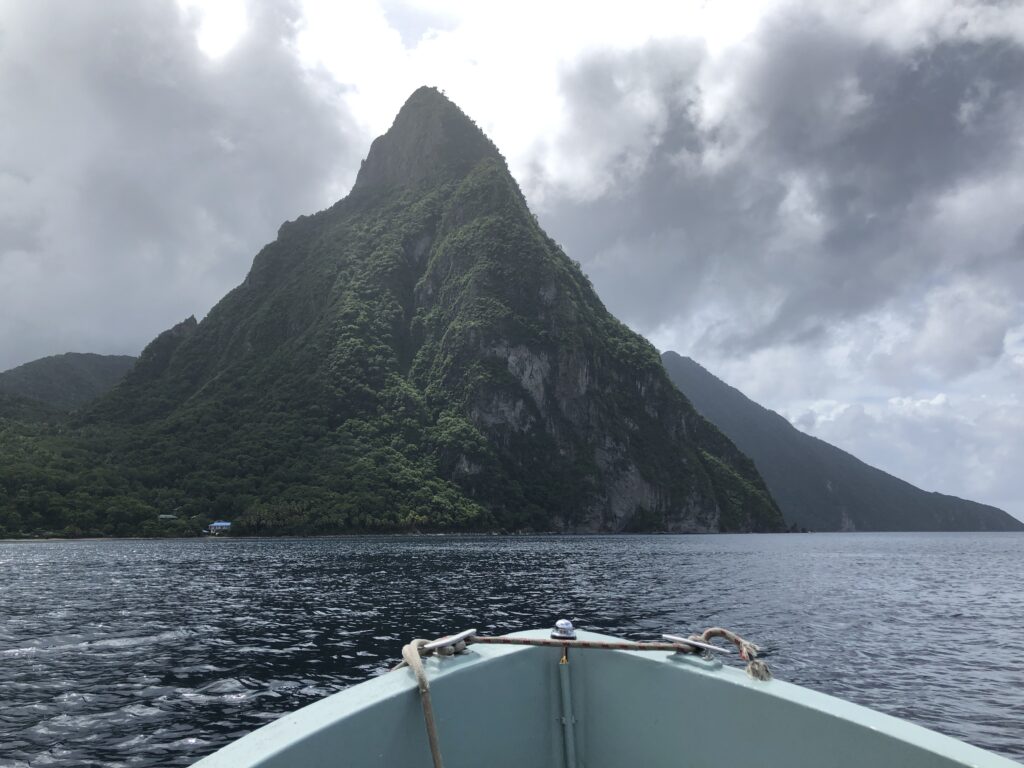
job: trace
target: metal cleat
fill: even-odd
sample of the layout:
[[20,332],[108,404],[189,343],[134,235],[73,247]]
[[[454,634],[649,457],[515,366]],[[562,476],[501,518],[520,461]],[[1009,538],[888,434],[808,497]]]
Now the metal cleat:
[[466,640],[476,634],[477,630],[474,628],[463,631],[451,636],[443,637],[425,644],[422,647],[422,653],[428,653],[433,652],[445,656],[463,652],[466,648]]

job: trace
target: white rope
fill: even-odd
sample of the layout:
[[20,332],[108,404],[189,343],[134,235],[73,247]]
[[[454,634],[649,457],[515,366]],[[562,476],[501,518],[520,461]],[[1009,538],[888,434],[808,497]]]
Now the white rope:
[[690,635],[691,640],[708,643],[713,637],[722,637],[733,643],[737,648],[742,659],[748,662],[746,669],[747,674],[754,679],[765,681],[772,679],[772,674],[768,665],[762,660],[756,658],[760,651],[759,646],[726,629],[719,627],[713,627],[707,629],[699,635]]
[[422,639],[415,639],[402,648],[402,656],[404,661],[413,672],[417,680],[426,729],[434,768],[443,768],[438,737],[429,688],[429,684],[423,664],[420,649],[429,642]]

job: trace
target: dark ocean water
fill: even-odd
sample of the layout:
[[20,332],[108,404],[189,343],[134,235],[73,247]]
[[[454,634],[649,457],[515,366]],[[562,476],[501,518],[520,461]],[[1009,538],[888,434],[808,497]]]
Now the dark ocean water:
[[905,718],[1024,761],[1024,534],[819,534],[741,536],[447,537],[0,543],[0,766],[183,766],[278,716],[387,669],[398,660],[404,640],[472,627],[489,634],[550,625],[560,616],[573,617],[581,627],[639,639],[722,624],[765,646],[776,676]]

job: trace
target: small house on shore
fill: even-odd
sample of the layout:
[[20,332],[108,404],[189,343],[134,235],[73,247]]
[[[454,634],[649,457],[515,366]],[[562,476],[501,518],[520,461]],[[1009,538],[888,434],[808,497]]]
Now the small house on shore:
[[209,533],[213,535],[218,535],[230,533],[231,522],[225,521],[215,521],[208,526]]

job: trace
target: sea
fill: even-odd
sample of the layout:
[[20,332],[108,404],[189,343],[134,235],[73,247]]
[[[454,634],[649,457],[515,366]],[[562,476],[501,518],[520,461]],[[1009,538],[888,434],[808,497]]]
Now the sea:
[[0,542],[0,766],[185,766],[277,717],[388,670],[398,661],[405,641],[471,628],[488,635],[548,626],[565,616],[583,628],[639,640],[724,625],[761,645],[775,677],[858,702],[1024,762],[1024,534],[864,534],[540,536],[448,536]]

